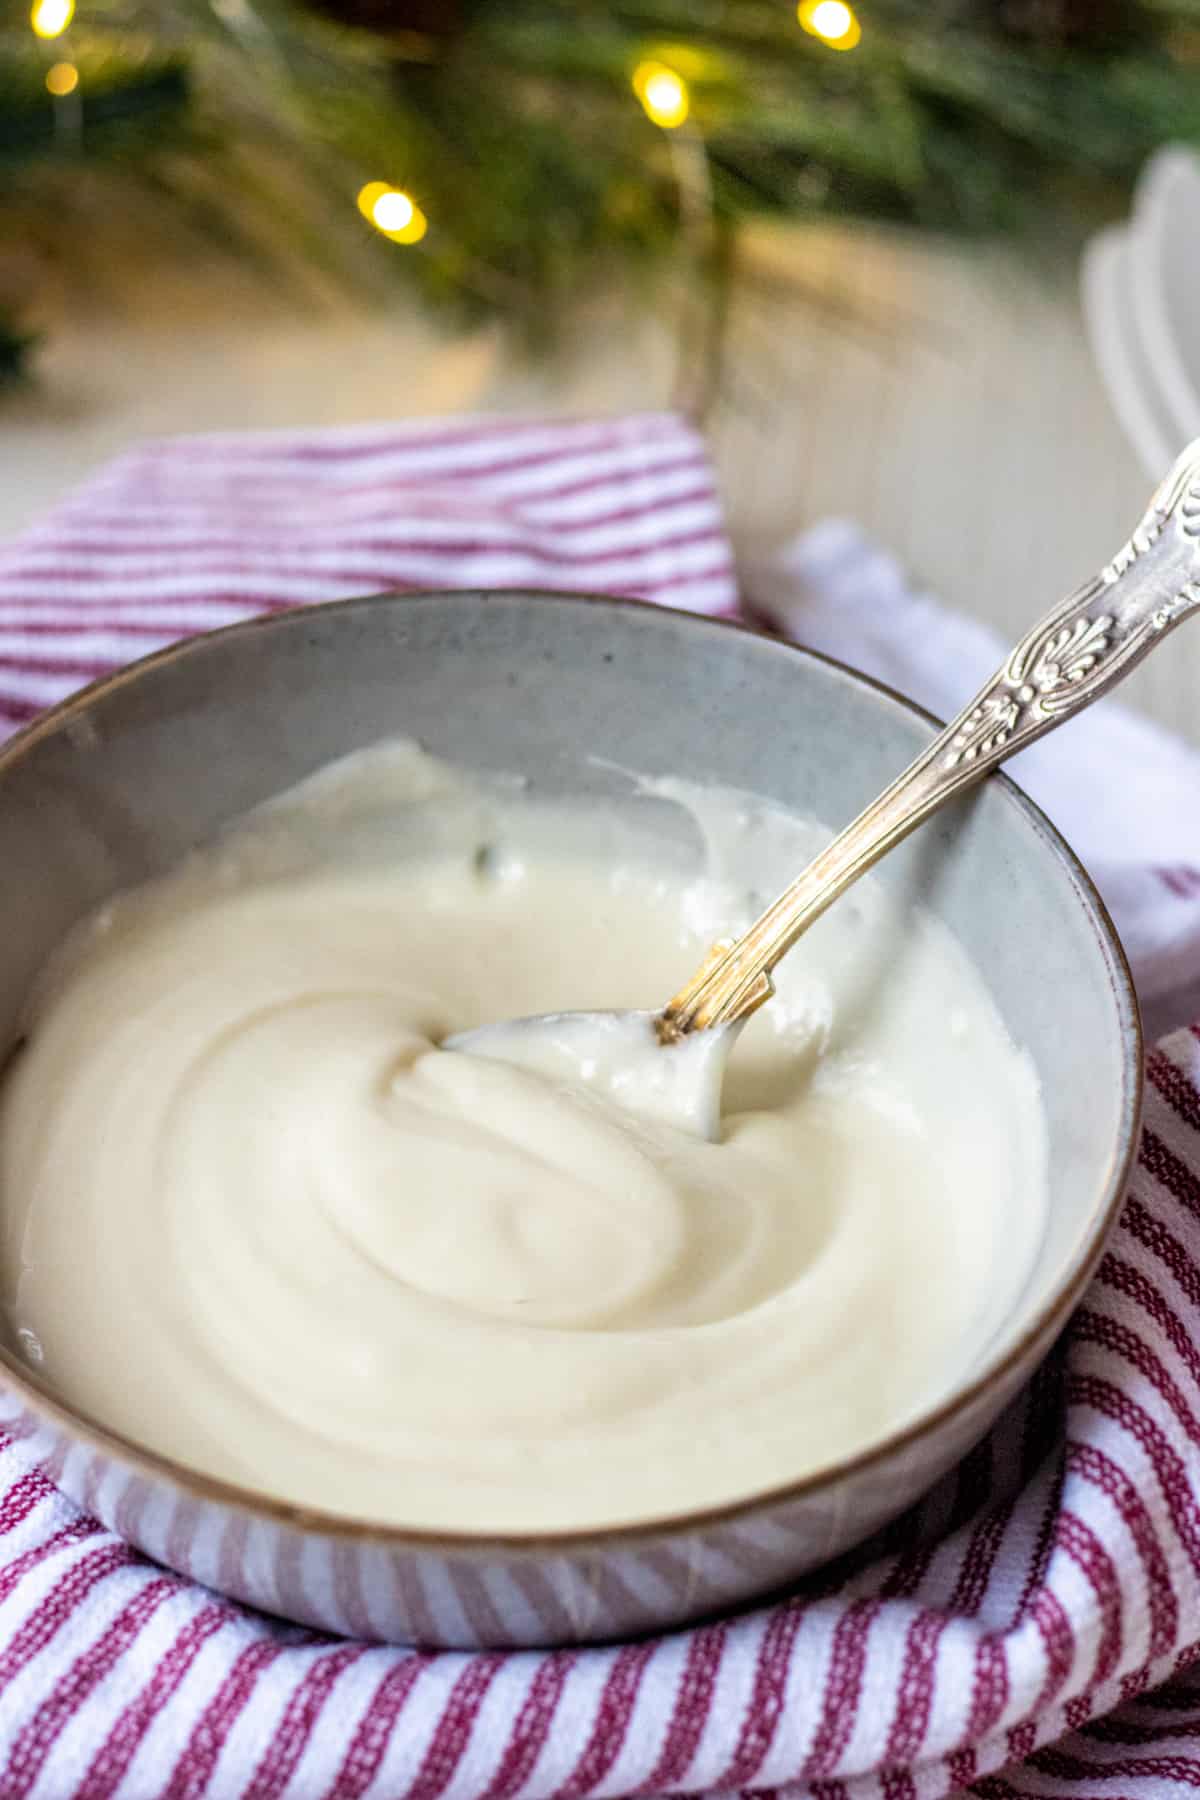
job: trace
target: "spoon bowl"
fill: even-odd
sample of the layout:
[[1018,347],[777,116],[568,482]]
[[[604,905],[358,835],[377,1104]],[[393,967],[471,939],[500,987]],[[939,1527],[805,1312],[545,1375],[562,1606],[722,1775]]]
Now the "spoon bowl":
[[650,1011],[580,1011],[553,1013],[497,1022],[447,1038],[441,1047],[529,1069],[556,1082],[584,1088],[643,1120],[670,1125],[713,1142],[720,1138],[721,1098],[726,1066],[743,1021],[684,1034],[665,1042],[660,1035],[660,1017]]

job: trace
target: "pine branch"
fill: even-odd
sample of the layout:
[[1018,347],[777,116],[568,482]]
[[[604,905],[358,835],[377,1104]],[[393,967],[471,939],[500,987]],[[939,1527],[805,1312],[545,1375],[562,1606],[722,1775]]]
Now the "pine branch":
[[[73,114],[44,91],[48,53],[34,44],[24,20],[0,39],[0,149],[11,206],[29,182],[51,183],[82,162],[158,195],[196,229],[273,276],[284,244],[302,264],[380,291],[397,282],[466,317],[498,312],[531,334],[546,330],[594,270],[613,262],[646,272],[671,263],[686,225],[668,138],[644,115],[631,90],[632,70],[647,57],[667,62],[689,85],[691,123],[708,150],[713,221],[724,233],[757,211],[801,218],[836,212],[966,230],[1013,229],[1103,183],[1119,190],[1154,144],[1176,137],[1200,142],[1200,79],[1185,46],[1200,0],[1155,0],[1127,7],[1117,45],[1062,47],[1004,31],[980,0],[861,0],[864,36],[854,53],[840,57],[799,29],[791,0],[462,0],[462,31],[435,41],[346,29],[291,0],[88,0],[64,44],[80,73]],[[400,247],[370,229],[355,212],[355,195],[368,178],[396,182],[418,197],[431,225],[420,246]],[[725,280],[716,258],[703,279]]]

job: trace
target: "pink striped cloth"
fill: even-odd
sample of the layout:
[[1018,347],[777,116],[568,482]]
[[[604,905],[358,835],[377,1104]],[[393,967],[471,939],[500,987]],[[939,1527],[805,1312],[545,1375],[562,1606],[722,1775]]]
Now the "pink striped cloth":
[[[1200,1035],[1185,1030],[1151,1056],[1144,1144],[1123,1217],[1096,1281],[1057,1353],[989,1437],[939,1490],[870,1549],[776,1605],[660,1640],[571,1653],[431,1654],[329,1639],[256,1616],[152,1565],[74,1508],[0,1438],[0,1797],[297,1800],[493,1800],[776,1791],[799,1800],[927,1800],[964,1788],[986,1800],[1159,1800],[1200,1788],[1200,1467]],[[657,416],[612,423],[474,423],[172,443],[131,453],[0,556],[0,719],[10,728],[92,675],[186,633],[268,609],[385,587],[500,583],[631,592],[710,612],[734,607],[732,567],[703,446],[679,420]]]
[[630,594],[705,613],[736,610],[731,556],[705,448],[691,428],[669,414],[610,421],[494,423],[476,420],[292,434],[216,435],[139,448],[115,462],[0,554],[0,731],[20,724],[88,679],[189,634],[302,604],[397,588],[529,586]]

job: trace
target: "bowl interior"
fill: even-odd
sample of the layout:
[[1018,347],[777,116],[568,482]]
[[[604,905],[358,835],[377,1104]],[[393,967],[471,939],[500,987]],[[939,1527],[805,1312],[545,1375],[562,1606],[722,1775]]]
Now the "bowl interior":
[[[751,790],[835,827],[849,820],[931,737],[931,724],[901,701],[835,665],[760,636],[634,603],[507,593],[420,595],[348,602],[231,629],[151,660],[60,709],[0,753],[0,1054],[17,1039],[21,1005],[42,962],[70,926],[112,891],[162,870],[237,815],[334,758],[393,735],[416,737],[432,752],[464,765],[525,775],[544,794],[603,794],[623,785],[608,763],[649,775],[677,774]],[[881,865],[875,877],[923,902],[949,925],[982,971],[1013,1038],[1036,1061],[1048,1120],[1051,1208],[1044,1250],[1019,1312],[991,1351],[998,1362],[1095,1253],[1136,1125],[1140,1038],[1124,960],[1087,880],[1038,812],[1006,781],[994,780],[929,823]]]

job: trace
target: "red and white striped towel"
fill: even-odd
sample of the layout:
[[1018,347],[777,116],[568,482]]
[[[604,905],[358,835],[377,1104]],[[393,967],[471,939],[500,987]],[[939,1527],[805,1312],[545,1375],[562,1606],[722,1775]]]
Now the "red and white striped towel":
[[[1200,1034],[1183,1031],[1151,1058],[1144,1145],[1123,1218],[1098,1276],[1057,1355],[958,1473],[872,1550],[778,1605],[662,1640],[572,1653],[424,1654],[323,1638],[257,1617],[151,1565],[76,1510],[0,1438],[0,1797],[296,1800],[461,1800],[781,1791],[796,1800],[928,1800],[964,1786],[985,1800],[1165,1800],[1200,1786],[1200,1558]],[[0,557],[0,719],[11,727],[90,676],[184,633],[277,607],[382,587],[514,583],[633,592],[710,612],[733,608],[730,558],[702,445],[679,421],[652,417],[605,424],[476,423],[167,444],[130,454]],[[832,629],[812,568],[778,567],[760,597],[814,637]],[[869,591],[870,558],[841,557],[839,596]],[[855,661],[855,612],[847,602],[838,648]],[[1192,861],[1187,847],[1160,860],[1175,876]],[[863,660],[879,659],[861,616]],[[918,687],[930,670],[892,668]]]
[[698,435],[672,415],[594,422],[452,422],[297,434],[215,435],[140,448],[121,458],[0,554],[0,733],[101,673],[187,635],[286,607],[396,588],[527,586],[630,594],[697,611],[725,613],[736,609],[731,559],[707,456]]

